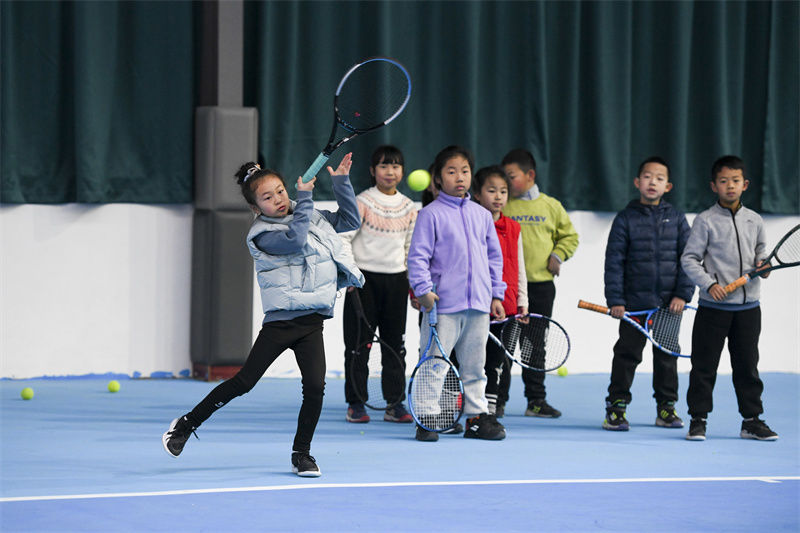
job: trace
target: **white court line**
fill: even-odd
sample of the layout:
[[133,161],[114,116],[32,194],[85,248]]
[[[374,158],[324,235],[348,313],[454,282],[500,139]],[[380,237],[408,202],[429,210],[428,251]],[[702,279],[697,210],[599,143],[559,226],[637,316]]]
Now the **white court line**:
[[686,477],[664,478],[627,478],[579,479],[520,480],[451,481],[415,482],[399,482],[303,484],[263,486],[180,490],[145,492],[113,493],[10,497],[0,498],[0,503],[5,502],[84,499],[139,497],[146,496],[162,496],[221,493],[297,490],[304,489],[343,488],[404,487],[490,485],[500,485],[573,484],[636,483],[687,482],[710,482],[755,481],[770,483],[778,483],[785,481],[800,480],[800,476],[735,476],[733,477]]

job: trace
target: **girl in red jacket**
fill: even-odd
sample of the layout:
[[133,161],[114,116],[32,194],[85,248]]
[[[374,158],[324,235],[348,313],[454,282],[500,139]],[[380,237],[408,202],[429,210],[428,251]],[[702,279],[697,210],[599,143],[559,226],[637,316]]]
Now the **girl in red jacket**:
[[[519,223],[501,214],[508,199],[510,183],[502,168],[497,165],[479,169],[474,178],[474,199],[482,206],[491,212],[500,243],[503,259],[503,280],[507,285],[503,305],[506,316],[511,317],[517,314],[527,314],[527,280],[523,256],[522,241]],[[489,405],[489,413],[500,419],[504,416],[504,408],[509,392],[511,363],[500,348],[492,342],[487,341],[485,370],[487,378],[486,395]],[[490,331],[500,339],[501,324],[491,324]],[[513,347],[506,348],[513,352]]]

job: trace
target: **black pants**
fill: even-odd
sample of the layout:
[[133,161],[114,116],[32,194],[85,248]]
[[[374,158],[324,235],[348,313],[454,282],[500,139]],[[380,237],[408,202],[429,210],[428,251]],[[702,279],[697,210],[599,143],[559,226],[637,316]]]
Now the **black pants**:
[[[528,292],[528,304],[529,312],[549,317],[552,317],[553,305],[556,291],[554,281],[546,281],[544,282],[530,282],[527,284]],[[528,401],[541,400],[545,399],[546,393],[544,382],[546,372],[539,372],[523,368],[522,371],[522,377],[524,385],[524,393]],[[504,396],[507,396],[507,388]]]
[[359,350],[367,342],[371,340],[371,333],[357,314],[353,301],[357,290],[370,327],[377,330],[379,337],[397,353],[399,361],[389,354],[382,354],[382,370],[381,375],[384,398],[391,403],[398,398],[405,399],[405,335],[408,300],[408,287],[407,273],[385,274],[362,271],[365,277],[364,287],[346,293],[343,315],[343,329],[345,348],[344,360],[345,372],[345,399],[347,403],[362,403],[356,392],[356,387],[362,391],[366,390],[368,371],[367,364],[369,352],[365,349]]
[[263,325],[246,361],[238,373],[231,378],[219,384],[186,416],[197,427],[229,401],[250,391],[277,357],[287,349],[293,349],[302,377],[302,391],[303,399],[298,418],[298,423],[293,445],[293,451],[310,451],[311,442],[322,409],[325,381],[326,365],[323,338],[323,317],[317,313],[298,317],[293,320],[269,322]]
[[[632,397],[630,391],[634,378],[636,368],[642,361],[643,350],[647,341],[646,337],[634,327],[624,321],[620,321],[619,330],[619,338],[613,349],[613,357],[610,383],[608,390],[607,402],[622,400],[627,404],[631,402]],[[653,396],[659,406],[669,402],[677,402],[678,396],[677,357],[668,354],[653,346]]]
[[[508,394],[510,386],[511,366],[511,362],[500,347],[494,341],[488,340],[486,347],[486,356],[485,371],[487,379],[487,383],[485,391],[486,396],[490,403],[505,405],[509,398]],[[502,324],[490,324],[490,332],[497,338],[502,340],[501,336]],[[510,347],[509,351],[513,352],[514,347]]]
[[700,306],[697,311],[693,327],[690,381],[687,396],[689,415],[704,418],[714,409],[712,395],[724,342],[727,338],[732,370],[732,378],[738,404],[739,411],[743,418],[750,418],[764,413],[761,398],[763,383],[760,379],[757,367],[759,358],[758,343],[761,327],[761,312],[760,307],[742,311],[726,311]]

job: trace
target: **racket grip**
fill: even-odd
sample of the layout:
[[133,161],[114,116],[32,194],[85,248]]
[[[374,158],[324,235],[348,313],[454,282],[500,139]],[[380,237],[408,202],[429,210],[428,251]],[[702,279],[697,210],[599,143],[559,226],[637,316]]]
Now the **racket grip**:
[[[436,326],[438,322],[437,307],[435,299],[430,310],[428,317],[429,325]],[[434,284],[431,291],[435,293],[436,289],[436,284]]]
[[307,170],[302,177],[303,183],[306,183],[313,179],[328,160],[329,156],[321,152],[315,160]]
[[610,312],[609,308],[600,305],[587,302],[583,300],[579,300],[578,304],[578,308],[585,309],[593,311],[604,314],[609,314]]
[[749,277],[746,275],[744,275],[724,287],[725,293],[730,293],[743,286],[749,281]]

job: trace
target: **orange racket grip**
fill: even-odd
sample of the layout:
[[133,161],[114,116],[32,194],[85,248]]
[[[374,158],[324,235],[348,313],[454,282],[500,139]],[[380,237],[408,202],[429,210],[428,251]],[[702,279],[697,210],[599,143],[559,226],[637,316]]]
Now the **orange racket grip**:
[[578,308],[585,309],[593,311],[604,314],[609,314],[610,312],[609,308],[600,305],[587,302],[583,300],[579,300],[578,304]]
[[747,274],[737,279],[723,288],[728,294],[743,286],[749,281]]

